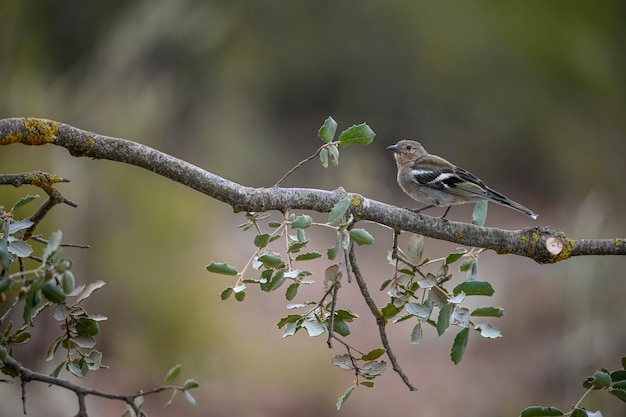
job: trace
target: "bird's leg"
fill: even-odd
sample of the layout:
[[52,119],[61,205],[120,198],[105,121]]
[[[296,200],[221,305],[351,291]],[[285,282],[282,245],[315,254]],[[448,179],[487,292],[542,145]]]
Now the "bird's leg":
[[445,219],[446,217],[446,216],[450,210],[451,208],[451,206],[448,206],[445,212],[441,217],[441,219]]
[[436,204],[432,204],[421,208],[412,208],[406,207],[404,208],[415,213],[419,213],[423,211],[437,206]]

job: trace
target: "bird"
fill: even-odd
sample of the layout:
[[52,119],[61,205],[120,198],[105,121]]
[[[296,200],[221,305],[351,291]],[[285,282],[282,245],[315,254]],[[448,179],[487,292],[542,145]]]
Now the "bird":
[[508,198],[502,194],[490,188],[476,176],[464,169],[456,166],[442,157],[429,154],[420,143],[412,140],[402,140],[386,148],[392,151],[398,168],[397,179],[400,188],[413,199],[427,205],[419,209],[412,209],[415,213],[434,207],[448,207],[442,218],[445,218],[452,205],[456,205],[487,200],[518,211],[527,215],[533,219],[537,219],[538,215],[524,206]]

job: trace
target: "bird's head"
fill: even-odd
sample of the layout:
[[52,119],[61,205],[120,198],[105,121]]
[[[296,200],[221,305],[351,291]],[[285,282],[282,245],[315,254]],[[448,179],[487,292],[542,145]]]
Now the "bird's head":
[[392,151],[397,162],[400,163],[417,160],[427,154],[427,153],[421,144],[418,142],[410,140],[402,140],[394,145],[388,146],[387,149]]

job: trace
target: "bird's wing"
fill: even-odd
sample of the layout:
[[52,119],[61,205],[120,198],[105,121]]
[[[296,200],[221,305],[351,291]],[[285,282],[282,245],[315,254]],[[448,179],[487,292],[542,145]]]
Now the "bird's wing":
[[420,185],[458,195],[471,196],[489,197],[489,190],[483,182],[471,173],[461,168],[456,167],[444,168],[431,165],[421,165],[412,169],[412,173],[415,179]]

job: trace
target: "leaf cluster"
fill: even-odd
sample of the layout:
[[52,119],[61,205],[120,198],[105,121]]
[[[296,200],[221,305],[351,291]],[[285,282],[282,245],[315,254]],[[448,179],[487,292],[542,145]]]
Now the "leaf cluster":
[[525,409],[520,413],[520,417],[546,417],[559,416],[582,417],[602,417],[602,413],[599,410],[591,411],[580,405],[584,399],[591,391],[606,391],[612,396],[626,403],[626,356],[621,358],[621,368],[613,371],[608,370],[603,368],[595,372],[583,381],[582,386],[587,390],[577,402],[568,412],[564,412],[559,408],[551,406],[532,406]]

